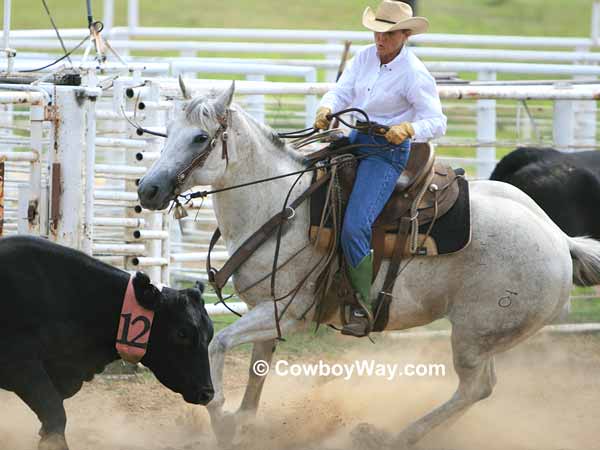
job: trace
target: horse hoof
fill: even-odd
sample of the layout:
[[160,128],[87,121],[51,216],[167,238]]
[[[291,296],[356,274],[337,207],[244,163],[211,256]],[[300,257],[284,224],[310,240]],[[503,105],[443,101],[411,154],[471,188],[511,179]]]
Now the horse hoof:
[[219,448],[231,448],[234,439],[236,434],[237,428],[237,424],[236,419],[234,414],[230,413],[223,413],[217,420],[213,421],[213,430],[215,434]]
[[366,423],[361,423],[352,430],[350,434],[354,448],[359,448],[362,450],[370,450],[389,449],[393,448],[394,441],[390,433],[378,429],[373,425]]
[[64,436],[56,434],[48,434],[43,437],[40,441],[38,446],[38,450],[69,450],[68,446],[64,437]]

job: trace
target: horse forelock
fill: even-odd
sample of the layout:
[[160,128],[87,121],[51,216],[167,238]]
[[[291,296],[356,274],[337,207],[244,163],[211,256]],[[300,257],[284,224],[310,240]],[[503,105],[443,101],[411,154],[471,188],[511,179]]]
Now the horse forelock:
[[196,125],[202,122],[207,119],[210,120],[217,120],[216,112],[213,106],[208,101],[208,97],[197,97],[190,101],[184,110],[185,117],[188,122],[192,124]]

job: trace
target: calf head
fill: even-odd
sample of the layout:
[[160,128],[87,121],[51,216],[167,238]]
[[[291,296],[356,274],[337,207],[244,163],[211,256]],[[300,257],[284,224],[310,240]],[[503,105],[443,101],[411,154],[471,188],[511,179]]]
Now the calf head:
[[204,306],[202,295],[203,287],[200,283],[197,288],[180,290],[165,288],[161,290],[152,285],[147,275],[138,272],[132,281],[137,301],[145,308],[154,311],[154,319],[146,353],[142,360],[143,364],[153,372],[160,382],[175,392],[180,393],[187,402],[205,405],[211,401],[214,393],[211,379],[208,352],[208,345],[213,336],[213,326]]

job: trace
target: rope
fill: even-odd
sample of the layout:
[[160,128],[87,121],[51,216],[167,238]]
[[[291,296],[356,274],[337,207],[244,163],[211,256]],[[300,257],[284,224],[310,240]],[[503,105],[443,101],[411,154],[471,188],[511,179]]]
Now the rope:
[[42,3],[47,14],[50,20],[51,24],[54,29],[62,47],[66,57],[71,65],[73,64],[71,60],[70,59],[70,54],[67,50],[63,40],[56,25],[54,21],[51,13],[47,5],[46,0],[42,0]]
[[86,42],[90,38],[87,36],[81,40],[76,46],[64,55],[56,60],[49,64],[35,69],[22,70],[19,72],[27,73],[38,72],[53,66],[57,64],[67,58],[68,58]]

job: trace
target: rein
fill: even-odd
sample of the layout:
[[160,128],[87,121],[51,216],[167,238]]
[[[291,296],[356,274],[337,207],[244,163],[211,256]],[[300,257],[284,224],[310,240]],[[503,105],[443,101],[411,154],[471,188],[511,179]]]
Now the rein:
[[[181,196],[187,203],[192,199],[205,197],[212,194],[250,186],[305,173],[317,170],[319,168],[328,168],[340,163],[329,163],[318,167],[312,167],[302,170],[231,186],[219,189],[207,191],[198,191],[188,194],[177,195],[177,199]],[[328,119],[332,120],[334,118],[351,129],[364,130],[366,126],[357,127],[345,121],[341,116],[348,113],[354,112],[358,113],[364,117],[368,133],[371,137],[376,132],[387,131],[389,127],[378,125],[376,128],[364,110],[357,108],[349,108],[328,115]],[[318,151],[306,156],[307,162],[313,162],[360,147],[380,148],[382,153],[390,149],[390,144],[352,144],[341,147],[332,151]],[[184,169],[178,174],[178,186],[181,185],[192,170],[200,166],[208,156],[210,149],[196,157],[189,166]],[[312,127],[301,130],[287,133],[278,133],[278,137],[292,139],[309,137],[320,131]],[[227,125],[226,121],[220,121],[221,127],[211,142],[211,146],[214,148],[218,134],[221,129],[226,130]],[[227,159],[227,137],[226,132],[223,141],[224,146],[222,159]],[[358,160],[370,155],[355,157]],[[179,179],[184,174],[183,179],[179,183]]]
[[[306,160],[311,166],[305,169],[210,191],[199,191],[181,195],[178,191],[192,171],[203,166],[220,138],[222,145],[222,159],[229,161],[227,143],[230,112],[228,109],[224,117],[218,117],[220,126],[211,140],[208,148],[196,157],[176,175],[176,186],[174,202],[179,207],[179,198],[183,198],[186,204],[195,198],[203,198],[212,194],[250,186],[288,177],[299,175],[287,193],[282,210],[267,221],[235,251],[220,270],[213,267],[211,261],[211,254],[222,233],[218,227],[211,238],[207,255],[206,268],[209,282],[217,295],[218,301],[237,316],[242,316],[225,303],[231,296],[223,299],[222,290],[229,279],[277,229],[277,237],[272,272],[262,279],[271,276],[270,290],[274,307],[275,321],[279,340],[283,340],[280,327],[281,318],[301,288],[322,262],[322,257],[289,293],[279,298],[275,297],[276,276],[280,249],[284,225],[292,220],[296,215],[295,210],[299,206],[331,178],[331,172],[310,185],[300,196],[288,204],[292,191],[305,173],[324,168],[332,168],[346,161],[335,161],[317,165],[318,162],[359,147],[372,147],[380,150],[368,155],[352,156],[356,160],[391,150],[390,144],[355,144],[347,145],[326,151],[321,150],[307,155]],[[387,127],[379,125],[375,129],[366,112],[358,108],[349,108],[327,116],[329,120],[335,119],[352,129],[359,129],[364,132],[365,128],[370,136],[377,132],[387,131]],[[285,139],[298,139],[309,138],[320,131],[314,128],[307,128],[302,130],[284,133],[278,133],[278,137]],[[341,116],[350,112],[361,114],[365,120],[360,128],[343,120]],[[129,121],[137,130],[138,134],[146,133],[159,136],[168,137],[159,133],[151,132],[134,123]],[[279,315],[277,303],[291,296],[291,300]],[[284,265],[301,253],[297,251]]]

